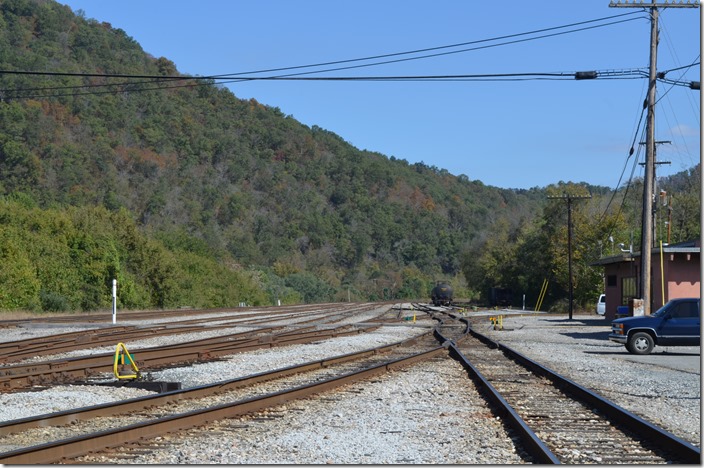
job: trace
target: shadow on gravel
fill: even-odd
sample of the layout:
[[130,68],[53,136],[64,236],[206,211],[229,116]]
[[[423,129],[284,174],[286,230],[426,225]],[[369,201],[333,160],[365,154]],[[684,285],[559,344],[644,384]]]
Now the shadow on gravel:
[[665,350],[660,351],[657,348],[649,354],[644,356],[640,356],[628,353],[623,345],[620,345],[601,351],[590,350],[581,352],[584,354],[605,355],[621,354],[630,358],[636,359],[644,357],[647,358],[654,356],[671,357],[693,357],[700,356],[701,352],[669,352]]
[[586,332],[564,333],[560,333],[561,335],[569,337],[576,339],[585,339],[604,340],[608,341],[608,336],[611,331],[605,331],[601,332]]
[[649,355],[660,355],[664,357],[667,356],[672,356],[676,357],[681,356],[681,357],[686,356],[692,357],[697,356],[701,356],[701,351],[683,352],[677,352],[669,351],[664,349],[660,350],[656,347],[654,351]]
[[587,326],[604,327],[608,327],[610,330],[611,322],[603,318],[585,319],[576,319],[570,320],[566,318],[565,319],[555,320],[550,320],[551,323],[558,323],[562,325]]

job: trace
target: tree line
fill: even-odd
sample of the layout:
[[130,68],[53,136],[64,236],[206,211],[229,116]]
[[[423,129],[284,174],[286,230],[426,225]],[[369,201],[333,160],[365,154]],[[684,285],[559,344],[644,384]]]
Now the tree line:
[[[436,167],[358,149],[324,128],[303,125],[277,108],[241,98],[212,81],[159,89],[153,84],[96,77],[1,74],[0,79],[0,234],[4,268],[0,275],[0,310],[91,310],[109,306],[112,278],[119,279],[121,306],[132,308],[193,306],[198,307],[353,300],[427,299],[436,279],[451,282],[458,296],[482,302],[489,287],[501,285],[531,294],[546,275],[555,279],[548,302],[556,304],[565,297],[558,279],[563,276],[564,208],[547,200],[547,195],[565,189],[588,190],[595,198],[579,207],[575,224],[582,246],[579,301],[587,302],[598,286],[599,273],[587,265],[611,233],[620,239],[633,231],[630,222],[639,210],[630,201],[638,187],[617,192],[619,214],[601,215],[612,194],[608,189],[577,184],[525,190],[498,189]],[[0,68],[8,70],[179,76],[176,66],[165,57],[150,57],[126,32],[98,22],[51,0],[4,0],[0,5]],[[700,208],[689,187],[681,189],[672,226],[677,238],[699,234],[689,219]],[[684,173],[671,181],[676,187],[694,186],[695,174]]]

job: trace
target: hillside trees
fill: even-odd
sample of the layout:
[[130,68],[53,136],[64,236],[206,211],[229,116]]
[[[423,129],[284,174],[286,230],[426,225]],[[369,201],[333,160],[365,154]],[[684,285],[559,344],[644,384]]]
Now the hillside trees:
[[[380,265],[389,272],[416,268],[426,285],[439,276],[455,276],[459,271],[458,253],[491,214],[534,210],[524,196],[489,188],[421,163],[413,164],[354,148],[338,136],[319,127],[308,128],[277,109],[252,100],[241,100],[212,81],[178,82],[189,86],[161,88],[159,83],[132,83],[99,77],[52,77],[8,74],[0,77],[0,86],[10,92],[0,104],[0,195],[26,194],[41,207],[105,207],[114,212],[127,209],[144,235],[168,237],[171,232],[183,230],[208,244],[208,255],[221,265],[229,262],[265,271],[278,261],[296,264],[300,271],[279,278],[287,285],[298,285],[300,297],[335,297],[313,283],[306,274],[313,275],[333,289],[341,287],[342,278],[356,278],[349,286],[367,297],[378,294],[371,281],[370,264]],[[6,29],[0,29],[0,40],[10,44],[12,51],[0,56],[4,69],[65,71],[87,73],[132,73],[175,76],[179,71],[166,57],[150,58],[125,32],[83,17],[54,2],[39,0],[10,0],[0,7]],[[156,267],[135,257],[132,266],[148,269],[133,274],[140,275],[133,302],[173,303],[178,281],[161,278],[157,272],[170,271],[182,261],[192,264],[185,271],[198,270],[182,249],[154,256]],[[415,278],[393,290],[426,297]],[[69,85],[86,85],[64,92],[30,91]],[[99,303],[98,297],[87,290],[88,303]],[[51,67],[39,51],[52,58]],[[78,281],[97,281],[89,276]],[[72,307],[80,306],[68,298]]]
[[[277,299],[317,301],[384,298],[426,299],[436,279],[457,280],[463,270],[472,280],[462,287],[469,298],[498,283],[519,290],[535,291],[565,250],[553,240],[565,220],[542,211],[546,201],[544,189],[517,190],[497,189],[438,168],[356,149],[339,136],[318,126],[307,127],[276,108],[240,98],[211,80],[116,80],[108,77],[22,75],[0,74],[0,200],[13,215],[0,225],[7,242],[2,254],[9,261],[2,286],[20,284],[14,303],[0,306],[71,310],[106,307],[106,284],[117,275],[124,307],[215,306],[243,302],[273,304]],[[167,57],[151,58],[126,32],[73,13],[69,8],[49,0],[5,0],[0,5],[0,70],[107,73],[178,77],[178,69]],[[697,231],[690,218],[697,202],[685,188],[676,192],[672,225],[687,236]],[[461,261],[463,252],[473,252],[478,268]],[[28,223],[27,216],[59,225],[50,229],[40,222]]]
[[0,235],[2,239],[0,251],[4,267],[0,277],[0,310],[95,310],[108,308],[111,304],[111,286],[113,278],[118,280],[119,306],[127,308],[165,308],[185,305],[201,307],[220,307],[245,302],[256,304],[269,303],[260,286],[251,275],[216,262],[202,250],[185,248],[172,242],[169,249],[162,243],[141,234],[135,222],[125,210],[110,212],[103,208],[40,209],[24,199],[0,199]]
[[[567,207],[564,199],[556,198],[545,205],[540,215],[533,219],[512,225],[506,218],[501,218],[492,224],[483,240],[475,243],[464,254],[462,268],[469,284],[477,288],[483,300],[487,302],[489,289],[493,287],[510,288],[514,293],[514,305],[519,305],[520,296],[525,293],[528,306],[536,304],[544,279],[549,283],[543,309],[554,307],[562,310],[566,309],[570,281],[569,277]],[[614,243],[621,239],[628,246],[628,239],[634,239],[634,250],[639,251],[640,196],[638,184],[614,193],[594,191],[591,199],[575,199],[572,203],[572,274],[575,305],[584,308],[590,307],[603,289],[603,269],[589,265],[602,257],[614,254]],[[700,207],[689,194],[696,194],[698,167],[688,173],[661,180],[660,185],[675,194],[675,199],[682,199],[683,210],[699,214]],[[699,228],[683,219],[679,228],[673,221],[672,242],[696,239],[700,234]],[[546,195],[557,197],[568,194],[572,196],[587,195],[587,188],[578,185],[563,183],[546,188]]]
[[668,231],[666,221],[670,223],[670,243],[688,241],[700,237],[701,190],[701,165],[699,164],[693,168],[667,179],[669,184],[662,186],[669,197],[663,200],[668,206],[659,206],[658,227],[659,237],[667,243]]

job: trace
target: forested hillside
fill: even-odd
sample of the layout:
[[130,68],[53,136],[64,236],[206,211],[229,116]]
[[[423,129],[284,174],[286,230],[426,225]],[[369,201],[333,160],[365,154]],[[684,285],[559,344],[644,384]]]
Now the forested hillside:
[[[208,80],[184,80],[170,59],[150,57],[126,32],[82,16],[50,0],[2,0],[0,4],[0,171],[0,310],[91,310],[110,306],[111,278],[119,278],[121,307],[234,306],[240,302],[261,305],[283,302],[425,298],[436,279],[451,281],[461,297],[480,298],[490,282],[506,282],[507,271],[477,281],[476,275],[484,271],[477,262],[494,241],[498,255],[513,255],[508,263],[498,261],[497,269],[513,265],[515,275],[530,276],[531,271],[519,272],[521,259],[515,241],[536,243],[530,251],[546,270],[559,271],[560,252],[545,250],[560,243],[555,203],[547,203],[549,189],[501,190],[437,168],[356,149],[341,137],[318,127],[308,127],[268,105],[238,98],[230,91]],[[611,194],[607,189],[592,187],[591,215],[605,209]],[[627,206],[612,217],[620,230],[628,233],[629,214],[639,209]],[[609,237],[599,222],[588,242]],[[530,292],[543,278],[520,281]],[[691,184],[692,174],[683,174],[678,184]],[[690,235],[694,227],[678,229],[677,236]],[[104,75],[142,75],[139,80]],[[585,214],[585,224],[596,219]]]

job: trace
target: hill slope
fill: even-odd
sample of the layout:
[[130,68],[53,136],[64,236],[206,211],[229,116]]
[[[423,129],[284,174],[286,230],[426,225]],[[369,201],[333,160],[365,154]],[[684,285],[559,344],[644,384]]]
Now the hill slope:
[[[337,135],[316,126],[308,127],[272,107],[250,100],[239,100],[232,92],[207,80],[183,79],[170,59],[150,57],[126,32],[84,17],[50,0],[3,0],[0,6],[0,113],[0,196],[5,201],[0,214],[6,234],[20,250],[29,243],[40,244],[53,234],[50,250],[65,259],[51,270],[75,269],[72,282],[51,282],[40,250],[20,258],[8,249],[0,250],[0,257],[25,266],[3,284],[25,284],[26,301],[2,302],[13,294],[0,288],[0,308],[94,308],[109,305],[110,278],[117,276],[132,289],[130,297],[120,299],[129,307],[220,306],[242,301],[257,303],[393,298],[426,298],[435,279],[450,279],[461,296],[477,293],[463,283],[461,257],[483,245],[497,220],[507,220],[512,227],[530,224],[547,203],[544,189],[512,190],[494,188],[422,163],[414,164],[355,148]],[[112,250],[96,242],[85,242],[90,217]],[[85,250],[90,248],[100,261],[86,261]],[[53,222],[33,228],[41,217]],[[130,79],[113,75],[144,76]]]
[[[220,261],[271,269],[282,278],[295,274],[310,273],[333,289],[350,286],[365,297],[402,292],[424,296],[433,277],[455,277],[460,271],[459,254],[495,216],[514,218],[536,212],[540,191],[499,190],[422,164],[412,164],[354,148],[338,136],[318,127],[310,128],[272,108],[251,100],[239,100],[228,90],[211,83],[116,79],[96,76],[3,74],[0,83],[4,97],[0,107],[0,195],[20,194],[40,207],[103,206],[112,211],[127,209],[142,230],[173,250],[199,248]],[[179,74],[169,59],[149,57],[124,31],[75,15],[69,8],[46,0],[9,0],[0,7],[0,66],[1,70],[79,74],[120,74],[175,77]]]

